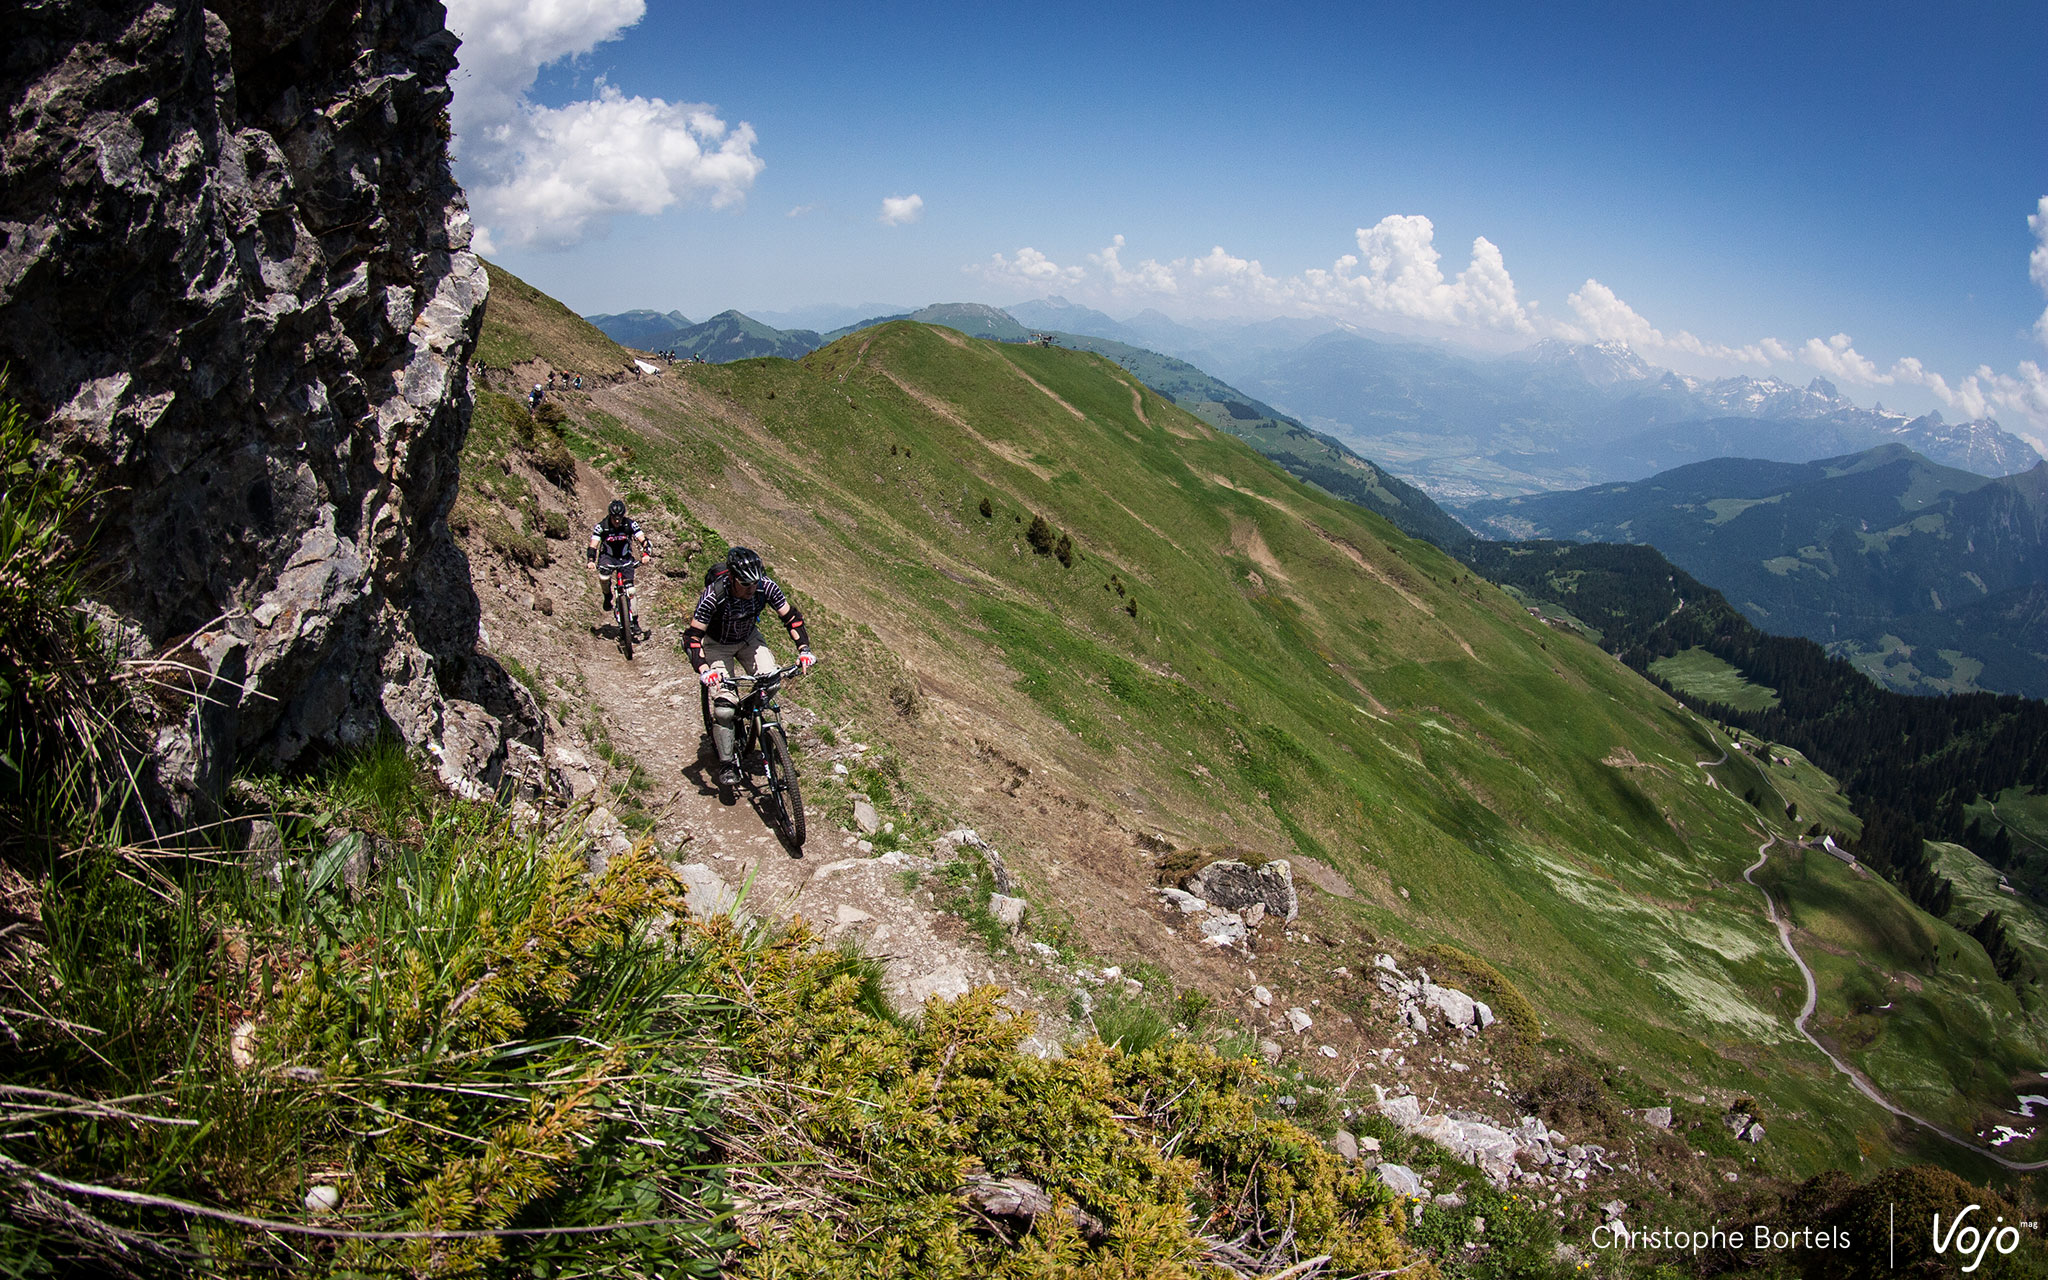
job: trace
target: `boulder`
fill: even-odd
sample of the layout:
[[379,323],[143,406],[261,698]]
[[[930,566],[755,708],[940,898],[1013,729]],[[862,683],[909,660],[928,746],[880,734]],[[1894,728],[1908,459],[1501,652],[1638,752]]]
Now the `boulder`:
[[1642,1118],[1645,1122],[1653,1127],[1664,1130],[1669,1130],[1674,1123],[1673,1111],[1670,1106],[1660,1106],[1646,1109],[1642,1114]]
[[1356,1162],[1360,1157],[1360,1147],[1357,1139],[1348,1131],[1339,1128],[1331,1140],[1331,1148],[1339,1157],[1347,1162]]
[[996,893],[991,895],[989,906],[990,913],[1000,924],[1013,931],[1021,927],[1029,910],[1029,902],[1023,898]]
[[693,915],[703,918],[730,913],[738,903],[739,893],[708,865],[698,864],[675,865],[673,869],[684,886],[686,904]]
[[1211,945],[1222,947],[1234,947],[1243,943],[1247,935],[1243,920],[1234,913],[1219,912],[1201,920],[1199,926],[1204,941]]
[[1403,1165],[1391,1163],[1380,1163],[1373,1171],[1374,1175],[1396,1195],[1412,1199],[1421,1197],[1423,1189],[1420,1177],[1411,1169]]
[[1422,985],[1421,1001],[1426,1008],[1434,1010],[1454,1028],[1476,1028],[1478,1021],[1476,1002],[1462,991],[1441,986],[1425,980]]
[[879,832],[882,824],[877,811],[867,796],[856,793],[852,798],[853,802],[852,815],[856,826],[862,834],[871,836]]
[[1291,868],[1285,860],[1275,860],[1256,868],[1236,859],[1225,859],[1210,863],[1183,879],[1183,888],[1215,905],[1231,911],[1240,911],[1257,903],[1268,913],[1290,923],[1298,917],[1298,899],[1292,881]]

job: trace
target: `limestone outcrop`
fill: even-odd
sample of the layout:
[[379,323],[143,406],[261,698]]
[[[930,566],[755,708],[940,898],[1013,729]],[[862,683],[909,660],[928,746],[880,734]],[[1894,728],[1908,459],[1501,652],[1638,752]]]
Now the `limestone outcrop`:
[[0,362],[53,448],[82,463],[93,484],[94,595],[131,662],[155,662],[189,693],[161,698],[155,730],[160,812],[204,813],[237,757],[280,765],[391,731],[440,760],[451,782],[496,786],[511,739],[539,747],[540,719],[529,697],[478,649],[478,608],[464,558],[445,525],[472,403],[466,375],[487,287],[462,196],[448,169],[447,81],[457,50],[439,4],[396,0],[32,1],[12,7],[0,75],[8,126],[0,164]]

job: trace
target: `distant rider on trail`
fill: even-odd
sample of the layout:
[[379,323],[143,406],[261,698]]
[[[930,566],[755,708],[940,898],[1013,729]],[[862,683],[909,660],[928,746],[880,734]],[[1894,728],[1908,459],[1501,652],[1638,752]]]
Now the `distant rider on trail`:
[[717,782],[728,793],[740,780],[735,758],[737,691],[728,677],[727,663],[735,663],[749,675],[777,671],[776,659],[758,632],[757,621],[763,609],[772,609],[788,628],[797,645],[799,666],[806,672],[815,660],[809,649],[806,622],[779,585],[765,574],[761,556],[746,547],[731,547],[721,573],[715,569],[697,603],[686,636],[687,654],[702,683],[711,691],[711,738],[719,763]]
[[630,624],[638,633],[637,595],[634,585],[637,564],[647,560],[648,549],[646,536],[636,521],[628,518],[624,501],[614,499],[609,505],[607,516],[593,530],[586,558],[595,568],[603,587],[603,610],[609,614],[613,606],[611,573],[615,569],[621,570],[628,601]]

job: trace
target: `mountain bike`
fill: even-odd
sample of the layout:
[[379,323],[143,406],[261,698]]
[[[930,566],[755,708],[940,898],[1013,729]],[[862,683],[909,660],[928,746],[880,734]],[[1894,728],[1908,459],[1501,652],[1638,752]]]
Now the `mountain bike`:
[[612,568],[612,592],[615,621],[618,629],[620,647],[625,658],[630,661],[634,652],[634,633],[631,604],[622,565]]
[[797,771],[791,757],[777,699],[782,683],[802,670],[799,663],[768,673],[754,676],[738,671],[730,678],[752,685],[736,704],[735,731],[735,754],[751,791],[754,776],[765,777],[774,825],[792,849],[801,848],[806,836],[806,823]]

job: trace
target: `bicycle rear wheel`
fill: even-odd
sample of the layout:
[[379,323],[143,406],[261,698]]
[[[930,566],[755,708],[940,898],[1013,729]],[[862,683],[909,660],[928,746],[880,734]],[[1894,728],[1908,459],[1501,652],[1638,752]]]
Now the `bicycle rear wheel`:
[[797,774],[781,726],[766,726],[762,732],[771,791],[776,800],[778,829],[792,848],[801,848],[806,837],[806,821]]

